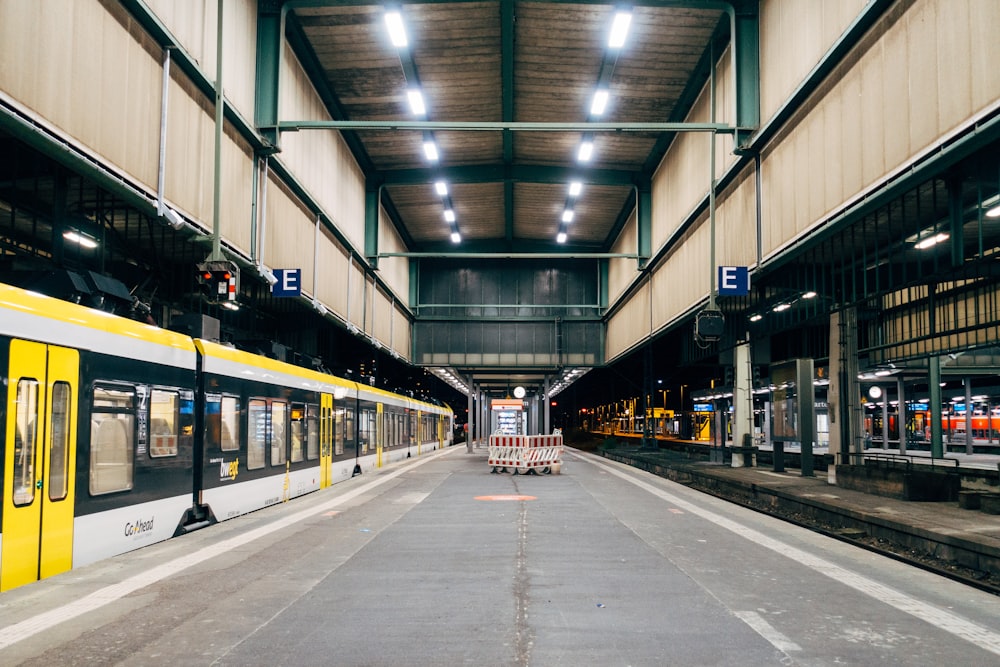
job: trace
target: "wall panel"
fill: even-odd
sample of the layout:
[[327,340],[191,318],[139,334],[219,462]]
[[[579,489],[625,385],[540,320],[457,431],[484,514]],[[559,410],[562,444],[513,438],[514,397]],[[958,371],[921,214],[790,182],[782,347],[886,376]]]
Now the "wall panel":
[[761,76],[761,119],[770,118],[788,98],[808,73],[819,63],[820,59],[867,4],[867,0],[763,0],[760,4],[760,71],[767,74]]
[[309,213],[285,186],[272,177],[267,184],[266,225],[264,236],[262,259],[265,265],[274,268],[286,269],[301,268],[303,294],[311,293],[313,282],[313,273],[314,221]]
[[330,233],[323,230],[320,236],[319,250],[317,266],[317,297],[324,305],[341,318],[346,320],[348,288],[347,278],[349,267],[349,255],[345,250],[335,243]]
[[[339,132],[326,130],[284,132],[280,139],[282,152],[277,156],[322,207],[326,214],[350,241],[356,251],[362,251],[364,247],[365,209],[365,190],[364,177]],[[290,47],[286,44],[282,63],[279,110],[281,120],[331,120],[322,102]]]
[[[256,0],[226,0],[224,4],[223,27],[223,83],[227,104],[233,105],[244,118],[253,120],[256,52]],[[213,82],[216,76],[217,3],[208,1],[145,0],[146,4],[176,39],[178,44],[200,64],[202,72]]]
[[[762,174],[764,185],[762,199],[765,255],[773,254],[824,219],[921,155],[958,128],[960,124],[1000,104],[1000,80],[994,75],[980,80],[955,69],[955,63],[979,62],[994,46],[979,43],[976,30],[967,30],[972,39],[943,38],[938,21],[953,5],[942,0],[917,0],[900,16],[875,28],[872,45],[840,72],[841,78],[822,91],[765,150]],[[1000,3],[977,3],[972,11],[976,21],[1000,24]],[[826,179],[829,169],[838,170],[843,184],[839,189]],[[813,149],[819,142],[802,137],[824,137],[822,152]],[[962,25],[963,10],[948,19]],[[788,161],[795,161],[795,169],[789,169]]]

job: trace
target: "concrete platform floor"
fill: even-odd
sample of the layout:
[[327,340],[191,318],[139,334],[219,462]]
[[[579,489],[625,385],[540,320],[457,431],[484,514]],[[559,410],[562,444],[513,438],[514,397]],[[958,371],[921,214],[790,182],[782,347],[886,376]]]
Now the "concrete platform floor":
[[628,466],[569,450],[560,475],[536,476],[490,474],[485,451],[456,447],[353,479],[326,490],[182,537],[0,594],[0,665],[765,665],[994,665],[1000,662],[1000,598],[862,550]]

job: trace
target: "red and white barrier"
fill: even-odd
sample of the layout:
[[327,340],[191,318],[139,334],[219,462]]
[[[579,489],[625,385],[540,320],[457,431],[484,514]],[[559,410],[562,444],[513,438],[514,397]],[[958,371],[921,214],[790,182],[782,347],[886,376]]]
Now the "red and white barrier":
[[492,473],[505,472],[507,468],[512,468],[514,474],[536,474],[536,472],[550,473],[559,469],[561,465],[560,460],[563,448],[562,434],[552,435],[518,436],[510,435],[490,435],[488,463],[492,468]]

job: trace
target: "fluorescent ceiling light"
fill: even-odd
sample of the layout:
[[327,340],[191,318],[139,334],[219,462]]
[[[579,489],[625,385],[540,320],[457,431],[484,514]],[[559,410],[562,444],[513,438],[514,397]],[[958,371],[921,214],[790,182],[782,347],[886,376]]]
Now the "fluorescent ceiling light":
[[448,190],[447,185],[445,181],[438,181],[435,183],[435,187],[436,193],[440,196],[445,196],[448,194]]
[[422,95],[420,91],[416,89],[409,89],[407,93],[408,98],[412,113],[415,115],[422,116],[426,114],[426,109]]
[[454,243],[458,243],[461,241],[461,237],[459,233],[460,232],[455,231],[451,233],[451,241]]
[[604,113],[609,97],[609,92],[605,89],[598,89],[595,93],[592,101],[592,105],[590,111],[591,115],[598,116]]
[[423,146],[424,151],[426,156],[428,160],[433,162],[438,160],[439,156],[438,151],[436,145],[433,141],[424,141]]
[[1000,217],[1000,205],[997,205],[987,211],[985,215],[990,218],[996,218]]
[[791,308],[791,305],[787,303],[783,303],[775,306],[773,309],[774,312],[781,312],[787,310]]
[[407,36],[401,15],[398,11],[390,11],[385,14],[385,20],[392,44],[398,48],[406,47],[408,44]]
[[562,222],[568,223],[573,221],[574,216],[574,211],[571,209],[565,209],[562,214]]
[[229,301],[225,301],[220,304],[223,308],[228,309],[233,311],[237,311],[241,308],[237,303]]
[[926,249],[931,247],[948,239],[949,235],[946,233],[939,233],[933,236],[927,237],[916,243],[915,247],[918,249]]
[[804,299],[811,299],[816,297],[817,293],[813,291],[809,291],[802,295],[803,300]]
[[581,162],[586,162],[591,159],[593,152],[593,142],[589,140],[586,140],[580,144],[577,158]]
[[580,195],[582,191],[582,182],[578,181],[574,181],[569,184],[569,195],[574,197]]
[[76,243],[85,248],[92,249],[97,247],[97,242],[93,239],[87,236],[72,230],[67,230],[63,235],[66,239]]
[[558,243],[565,243],[567,238],[567,236],[566,232],[559,232],[556,239]]
[[760,314],[753,314],[749,319],[750,321],[755,322],[759,321],[764,317]]
[[632,16],[630,12],[620,11],[615,15],[607,47],[615,49],[623,47],[627,36]]
[[444,217],[446,221],[450,223],[455,221],[456,217],[454,211],[451,209],[446,209],[444,212]]

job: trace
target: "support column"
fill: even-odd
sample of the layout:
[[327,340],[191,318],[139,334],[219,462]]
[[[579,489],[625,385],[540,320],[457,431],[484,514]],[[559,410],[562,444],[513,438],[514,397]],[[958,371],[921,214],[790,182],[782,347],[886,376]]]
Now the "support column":
[[467,397],[467,419],[466,444],[468,453],[473,453],[473,447],[475,404],[474,400],[473,379],[471,375],[467,379],[468,392]]
[[972,419],[973,415],[971,393],[971,387],[972,377],[965,377],[963,380],[965,391],[965,406],[966,410],[965,414],[966,436],[966,453],[970,455],[974,453],[973,444],[973,438]]
[[931,458],[943,458],[942,425],[942,394],[940,384],[941,380],[940,357],[933,355],[928,358],[928,378],[931,421]]
[[549,398],[550,378],[546,375],[544,379],[543,390],[543,413],[544,417],[543,424],[543,433],[547,434],[551,433],[550,414],[550,410],[551,402]]
[[255,97],[255,105],[254,122],[263,137],[274,147],[278,148],[280,138],[277,129],[278,120],[279,78],[284,40],[285,26],[284,14],[280,2],[258,2]]
[[882,449],[889,450],[889,415],[888,411],[889,403],[888,390],[883,388],[881,405],[882,423]]
[[733,442],[732,467],[749,467],[753,465],[753,458],[752,453],[743,449],[753,445],[753,403],[751,353],[749,341],[736,346],[734,353],[733,426]]
[[799,394],[797,419],[800,432],[801,476],[814,476],[813,444],[816,438],[815,391],[813,383],[814,369],[813,359],[799,359],[796,363],[796,384]]
[[898,415],[897,420],[899,425],[900,435],[899,453],[904,456],[907,452],[907,437],[909,432],[908,425],[904,379],[901,377],[897,379],[897,385]]

